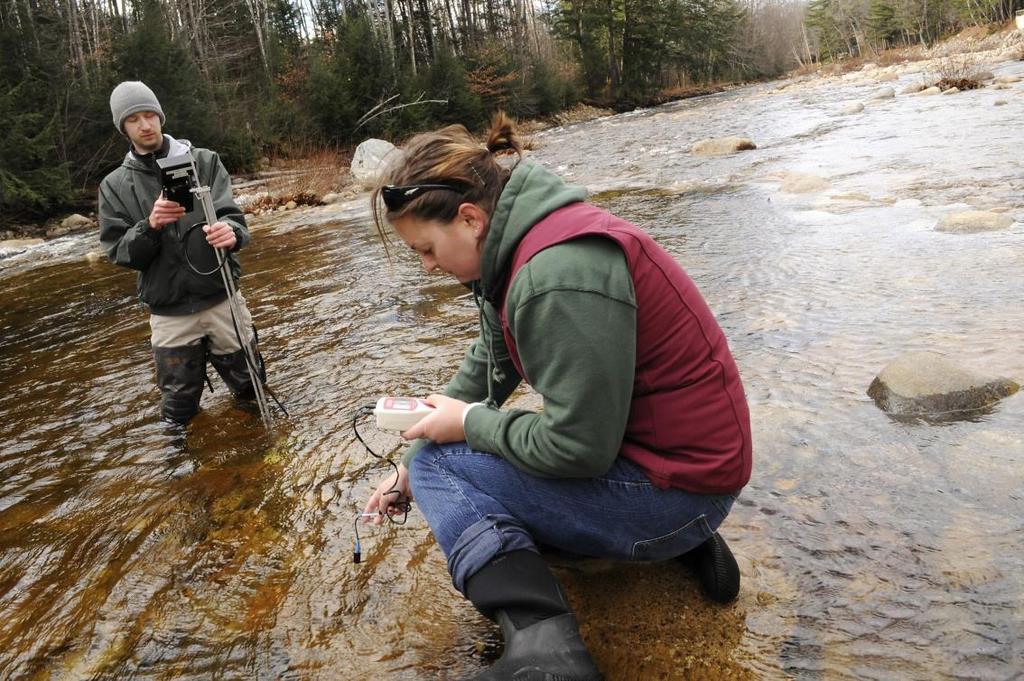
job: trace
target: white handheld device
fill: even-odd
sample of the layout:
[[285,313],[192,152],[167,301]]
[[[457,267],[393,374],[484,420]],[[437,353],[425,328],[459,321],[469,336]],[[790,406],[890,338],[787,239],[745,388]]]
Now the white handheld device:
[[376,404],[374,410],[377,428],[385,430],[404,431],[417,423],[424,417],[433,412],[435,408],[421,399],[416,398],[387,396],[379,399]]

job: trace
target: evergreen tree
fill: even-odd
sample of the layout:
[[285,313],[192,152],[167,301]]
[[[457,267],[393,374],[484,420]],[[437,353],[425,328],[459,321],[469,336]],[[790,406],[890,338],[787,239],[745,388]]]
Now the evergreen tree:
[[64,205],[73,197],[66,163],[60,161],[57,152],[58,119],[56,112],[44,113],[25,108],[24,103],[34,99],[32,92],[47,92],[46,84],[27,78],[15,87],[0,86],[0,212],[10,219],[26,220],[44,217],[55,209]]
[[869,38],[877,45],[883,48],[889,47],[899,39],[900,33],[900,28],[896,19],[896,11],[891,0],[872,0],[868,12],[868,20]]

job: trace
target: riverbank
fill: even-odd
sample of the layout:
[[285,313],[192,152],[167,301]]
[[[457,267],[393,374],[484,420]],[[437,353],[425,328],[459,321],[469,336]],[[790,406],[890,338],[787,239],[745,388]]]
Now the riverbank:
[[[970,87],[1009,88],[1011,83],[987,82],[988,67],[999,63],[1024,59],[1024,33],[1008,23],[1004,26],[973,27],[930,47],[919,46],[889,50],[837,62],[808,64],[777,81],[776,91],[825,86],[835,83],[859,83],[875,81],[882,85],[908,74],[921,74],[920,83],[907,87],[922,91],[937,85],[945,92],[954,84],[961,90]],[[349,201],[365,192],[347,171],[353,148],[311,151],[300,158],[262,159],[260,172],[233,177],[235,194],[244,210],[253,216]],[[6,225],[0,228],[0,258],[73,233],[96,229],[95,205],[83,212],[55,216],[41,224]],[[520,128],[528,135],[559,127],[588,121],[623,112],[621,102],[613,108],[593,102],[579,104],[550,118],[522,121]],[[650,106],[726,91],[746,84],[721,85],[670,90],[644,104]],[[914,94],[907,89],[900,94]]]

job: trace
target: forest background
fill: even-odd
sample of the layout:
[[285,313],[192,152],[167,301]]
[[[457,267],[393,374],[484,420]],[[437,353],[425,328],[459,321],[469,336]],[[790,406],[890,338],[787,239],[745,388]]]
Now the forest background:
[[498,108],[520,118],[543,119],[581,103],[626,110],[705,91],[710,86],[776,77],[792,69],[831,60],[857,58],[885,49],[929,44],[965,27],[1009,21],[1024,0],[527,0],[0,0],[0,226],[42,221],[61,211],[91,203],[99,180],[120,162],[127,144],[111,125],[108,100],[112,86],[123,80],[144,80],[158,95],[168,120],[164,131],[218,151],[231,173],[251,172],[265,157],[302,159],[326,150],[344,150],[368,137],[395,138],[454,121],[478,130]]

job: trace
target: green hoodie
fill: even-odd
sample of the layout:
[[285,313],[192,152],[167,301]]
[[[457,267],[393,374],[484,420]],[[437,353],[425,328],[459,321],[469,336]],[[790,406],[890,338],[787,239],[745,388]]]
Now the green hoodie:
[[[530,228],[556,209],[585,199],[585,190],[570,186],[538,164],[523,161],[513,172],[496,205],[481,254],[481,330],[444,394],[469,402],[489,401],[468,411],[465,422],[466,439],[471,448],[499,455],[530,474],[546,477],[594,477],[607,471],[618,455],[629,414],[635,370],[636,303],[633,285],[624,254],[613,241],[597,237],[579,239],[550,247],[534,256],[511,281],[507,302],[508,320],[525,373],[543,400],[542,412],[498,409],[522,380],[509,357],[498,315],[502,285],[516,248]],[[407,466],[423,443],[416,442],[402,458]]]
[[[154,154],[139,156],[129,150],[120,166],[105,177],[100,186],[98,205],[101,244],[112,262],[138,271],[138,296],[157,315],[187,315],[207,309],[227,298],[220,273],[203,276],[192,271],[185,260],[183,236],[188,228],[205,219],[200,201],[196,198],[193,210],[178,221],[167,225],[161,230],[153,230],[147,221],[153,206],[162,191],[156,157],[183,155],[190,151],[190,142],[165,136],[165,146]],[[200,180],[210,188],[216,216],[231,227],[236,237],[235,252],[249,243],[250,237],[243,214],[233,200],[230,177],[215,152],[201,148],[191,148],[198,169]],[[216,268],[213,249],[195,246],[201,243],[194,234],[189,241],[189,253],[200,272]],[[237,258],[232,252],[228,256],[236,285],[241,271]]]

